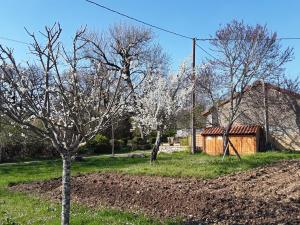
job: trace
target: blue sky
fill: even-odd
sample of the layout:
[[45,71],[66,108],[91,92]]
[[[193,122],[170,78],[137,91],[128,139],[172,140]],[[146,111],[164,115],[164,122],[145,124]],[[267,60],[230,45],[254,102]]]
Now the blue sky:
[[[186,0],[182,1],[176,0],[154,0],[150,1],[132,0],[94,0],[99,3],[155,25],[190,36],[196,36],[201,38],[205,38],[213,35],[218,28],[234,19],[241,20],[249,24],[267,24],[270,30],[277,32],[279,37],[300,37],[299,20],[300,22],[300,1],[296,0],[225,0]],[[31,31],[37,31],[42,30],[45,25],[51,25],[56,21],[61,23],[63,30],[63,39],[67,44],[76,30],[83,25],[87,25],[89,29],[102,31],[107,29],[111,25],[119,22],[136,23],[120,16],[91,5],[83,0],[0,0],[1,11],[0,16],[0,37],[6,37],[23,41],[30,42],[30,39],[24,30],[24,27]],[[174,36],[157,30],[153,30],[156,35],[156,39],[162,46],[171,58],[172,62],[172,67],[176,68],[180,63],[183,60],[191,54],[191,41]],[[288,75],[293,76],[300,74],[300,40],[282,41],[282,46],[290,46],[295,48],[295,60],[286,65]],[[28,51],[26,46],[15,42],[5,41],[0,39],[0,43],[14,48],[19,60],[28,60]],[[205,57],[208,57],[205,53],[198,49],[196,58],[198,63]],[[209,50],[208,43],[199,42],[200,45]]]

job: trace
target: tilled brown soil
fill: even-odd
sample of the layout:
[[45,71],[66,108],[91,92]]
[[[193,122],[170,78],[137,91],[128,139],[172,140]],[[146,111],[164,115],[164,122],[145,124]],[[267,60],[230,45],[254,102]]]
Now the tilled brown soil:
[[[112,173],[96,173],[72,177],[72,200],[85,204],[91,207],[106,206],[117,208],[122,210],[142,212],[152,216],[161,218],[172,217],[183,217],[187,224],[300,224],[300,160],[292,160],[288,161],[282,161],[269,166],[258,168],[250,171],[238,173],[209,180],[161,177],[151,176],[137,176]],[[39,194],[55,200],[60,200],[61,179],[55,179],[49,181],[26,184],[20,184],[10,187],[13,190]]]

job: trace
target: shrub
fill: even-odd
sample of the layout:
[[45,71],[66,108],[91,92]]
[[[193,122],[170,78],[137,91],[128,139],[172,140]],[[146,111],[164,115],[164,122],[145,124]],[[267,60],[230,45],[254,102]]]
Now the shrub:
[[169,140],[166,138],[170,137],[174,137],[176,134],[176,130],[174,129],[168,129],[170,130],[166,130],[163,134],[161,140],[162,142],[166,142]]
[[142,145],[146,144],[146,142],[143,138],[139,137],[134,137],[132,140],[132,144],[135,145]]
[[125,141],[122,139],[118,139],[120,140],[116,140],[115,143],[118,147],[119,148],[121,148],[125,146]]
[[157,137],[150,137],[148,140],[150,144],[155,144],[156,138]]
[[147,143],[147,141],[142,139],[143,138],[138,137],[134,137],[132,140],[128,140],[127,144],[131,149],[132,150],[144,150],[151,149],[151,144]]
[[189,144],[188,137],[184,137],[186,138],[180,138],[179,141],[181,146],[188,146]]
[[87,148],[91,150],[95,153],[109,153],[111,150],[111,146],[109,140],[106,136],[99,134],[97,134],[94,138],[87,143]]
[[[116,138],[114,141],[114,144],[115,150],[120,151],[118,150],[122,150],[122,149],[125,145],[125,144],[124,140],[120,139],[117,140]],[[112,138],[110,141],[110,142],[112,146],[113,141]]]

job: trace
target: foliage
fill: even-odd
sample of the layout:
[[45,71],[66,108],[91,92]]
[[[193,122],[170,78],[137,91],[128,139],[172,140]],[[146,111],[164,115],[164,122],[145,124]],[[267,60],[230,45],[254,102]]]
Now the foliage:
[[95,153],[109,153],[111,150],[111,146],[109,140],[106,136],[99,134],[96,135],[96,136],[87,143],[87,148],[90,149]]
[[151,148],[151,145],[146,141],[147,140],[140,137],[135,136],[135,137],[132,138],[134,139],[129,140],[127,144],[127,146],[131,148],[131,150],[147,150]]
[[139,137],[134,137],[132,140],[132,144],[138,145],[142,145],[146,144],[146,142],[143,138]]
[[180,138],[179,141],[181,146],[188,146],[189,144],[189,138],[187,137],[183,137],[185,138]]
[[148,141],[150,144],[154,144],[156,140],[156,137],[152,136],[150,136],[149,138],[148,136]]
[[32,158],[36,159],[41,158],[47,158],[56,157],[58,154],[52,146],[50,142],[37,136],[37,135],[29,130],[24,129],[19,125],[10,120],[3,116],[0,120],[0,162],[4,162],[20,160],[27,158]]
[[173,128],[166,130],[165,130],[162,135],[161,138],[162,142],[166,142],[168,141],[168,137],[174,137],[176,134],[176,129],[171,129]]

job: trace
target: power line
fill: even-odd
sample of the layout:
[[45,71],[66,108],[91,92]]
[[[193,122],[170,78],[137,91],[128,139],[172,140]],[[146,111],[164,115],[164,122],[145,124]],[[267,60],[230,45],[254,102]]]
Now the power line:
[[[210,38],[198,38],[195,40],[202,41],[220,41],[224,40],[231,41],[237,41],[248,40],[246,39],[226,39]],[[283,37],[281,38],[276,38],[276,40],[300,40],[300,37]],[[269,40],[272,38],[265,38],[263,39],[257,39],[260,40]]]
[[22,41],[18,40],[5,37],[1,36],[0,35],[0,39],[4,40],[18,43],[27,45],[31,45],[29,43]]
[[284,37],[282,38],[278,38],[278,40],[300,40],[300,37]]
[[[32,46],[31,45],[30,43],[18,40],[5,37],[1,36],[0,35],[0,39],[4,40],[18,43],[23,44],[28,46]],[[70,66],[68,64],[64,63],[59,63],[64,66]]]
[[90,0],[84,0],[87,2],[91,4],[93,4],[104,9],[117,14],[127,18],[135,21],[140,23],[151,27],[168,33],[184,38],[192,40],[193,38],[186,35],[181,34],[170,30],[168,30],[164,28],[159,27],[143,21],[130,16],[120,12],[112,9],[100,4]]
[[[184,38],[192,40],[194,38],[189,36],[172,31],[155,25],[149,23],[141,20],[120,12],[98,3],[91,0],[84,0],[87,2],[94,5],[104,9],[111,12],[115,13],[119,15],[127,18],[137,22],[148,26],[165,32],[178,36]],[[196,38],[197,41],[220,41],[223,39],[213,38]],[[283,37],[281,38],[276,38],[276,40],[300,40],[300,37]],[[230,41],[234,41],[247,40],[245,39],[227,39],[226,40]],[[261,39],[263,40],[267,40],[267,38],[265,39]]]
[[199,48],[208,55],[215,59],[215,60],[219,60],[217,58],[207,51],[202,47],[196,43],[196,46]]

